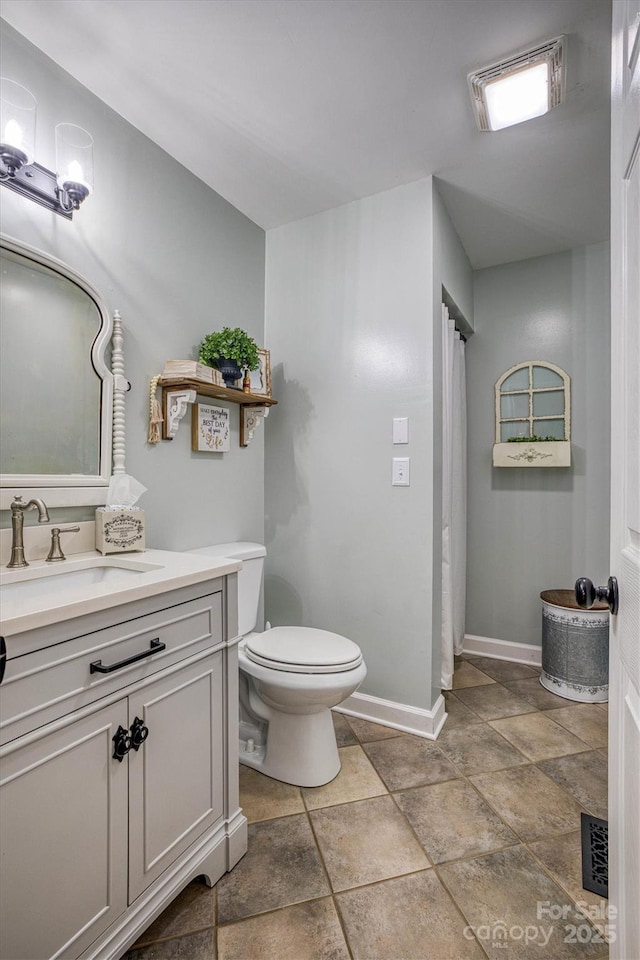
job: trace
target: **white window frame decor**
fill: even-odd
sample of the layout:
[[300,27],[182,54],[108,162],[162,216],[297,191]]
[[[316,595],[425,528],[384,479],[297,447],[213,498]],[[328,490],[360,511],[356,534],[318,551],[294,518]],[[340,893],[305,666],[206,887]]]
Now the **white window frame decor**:
[[[495,384],[495,442],[493,448],[493,467],[567,467],[571,465],[571,432],[570,377],[563,369],[547,361],[533,360],[517,364],[505,371]],[[545,393],[558,392],[561,388],[564,394],[564,412],[560,414],[534,414],[534,398]],[[527,397],[528,415],[517,417],[503,417],[501,399],[506,396]],[[545,420],[555,421],[562,420],[564,427],[562,438],[547,440],[529,438],[542,436],[539,431]],[[534,386],[534,371],[535,367],[545,368],[558,375],[563,385]],[[502,441],[502,427],[504,423],[523,424],[527,437],[523,440]],[[528,371],[528,386],[505,392],[502,387],[506,380],[520,370]]]

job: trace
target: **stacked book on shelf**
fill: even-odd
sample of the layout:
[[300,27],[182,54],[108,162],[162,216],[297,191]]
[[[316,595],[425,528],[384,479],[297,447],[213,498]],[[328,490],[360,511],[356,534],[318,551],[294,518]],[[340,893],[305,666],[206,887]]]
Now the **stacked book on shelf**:
[[222,387],[225,386],[222,376],[218,370],[193,360],[170,360],[165,362],[164,369],[161,376],[162,381],[169,380],[192,379]]

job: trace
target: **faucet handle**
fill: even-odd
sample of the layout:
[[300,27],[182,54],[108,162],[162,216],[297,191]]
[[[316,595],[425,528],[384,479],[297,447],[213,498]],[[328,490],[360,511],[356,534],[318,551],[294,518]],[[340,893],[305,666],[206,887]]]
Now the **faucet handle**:
[[64,561],[66,558],[62,551],[59,538],[61,533],[74,532],[80,532],[80,526],[73,526],[64,528],[53,527],[51,531],[51,545],[49,553],[46,559],[46,562]]

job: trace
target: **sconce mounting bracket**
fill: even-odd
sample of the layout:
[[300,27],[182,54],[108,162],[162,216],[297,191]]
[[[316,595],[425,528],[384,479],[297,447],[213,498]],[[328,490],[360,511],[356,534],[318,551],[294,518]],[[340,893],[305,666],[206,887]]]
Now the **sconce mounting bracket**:
[[3,185],[16,192],[33,200],[67,219],[72,219],[73,210],[67,210],[60,204],[59,191],[55,172],[49,170],[36,162],[29,165],[24,165],[11,177],[0,179]]

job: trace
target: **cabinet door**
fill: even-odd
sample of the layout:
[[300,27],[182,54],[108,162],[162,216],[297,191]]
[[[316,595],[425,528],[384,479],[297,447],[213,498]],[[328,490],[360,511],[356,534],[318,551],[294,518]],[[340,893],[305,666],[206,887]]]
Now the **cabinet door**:
[[0,764],[0,840],[1,844],[0,955],[4,960],[38,960],[77,957],[126,907],[127,821],[127,762],[114,761],[112,739],[119,725],[127,726],[126,701],[121,701],[83,718],[41,728],[37,735],[16,741],[5,751]]
[[223,816],[223,733],[222,655],[220,651],[150,684],[129,697],[129,721],[132,725],[137,717],[149,730],[148,736],[137,752],[132,749],[129,756],[130,800],[130,843],[129,898],[130,903],[207,829]]

